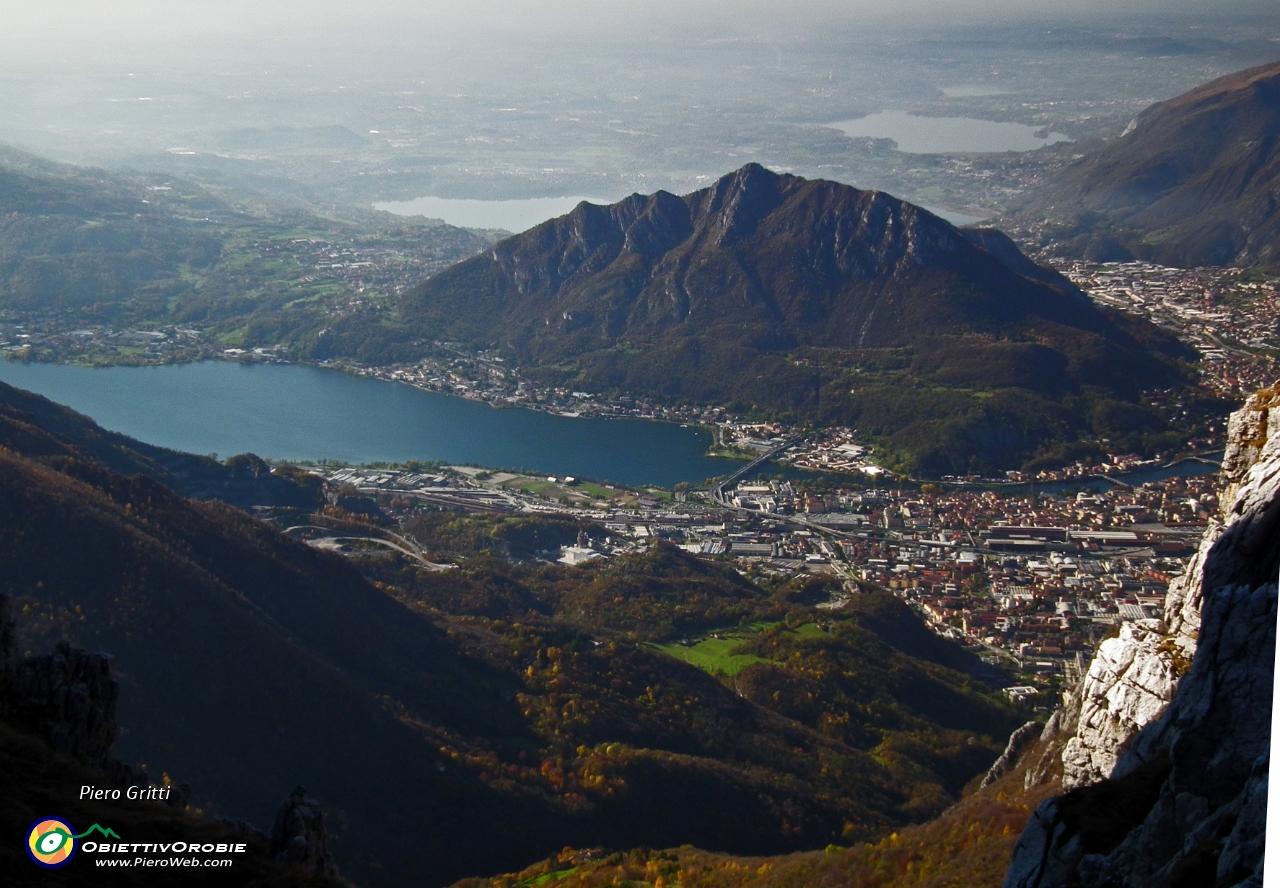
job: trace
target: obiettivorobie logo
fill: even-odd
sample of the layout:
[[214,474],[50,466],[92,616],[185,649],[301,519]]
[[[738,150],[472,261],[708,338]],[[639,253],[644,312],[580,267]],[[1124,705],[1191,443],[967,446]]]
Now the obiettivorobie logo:
[[[112,829],[96,823],[78,835],[69,822],[58,817],[48,816],[38,819],[28,830],[26,844],[30,858],[42,868],[57,868],[66,865],[78,851],[91,855],[93,865],[97,867],[231,867],[236,860],[232,857],[210,857],[206,855],[242,855],[248,853],[248,844],[244,842],[223,842],[179,841],[166,843],[125,841]],[[96,835],[100,839],[80,842]]]
[[76,841],[95,833],[100,834],[107,838],[120,839],[119,835],[109,828],[104,828],[96,823],[83,833],[76,834],[69,823],[56,817],[44,817],[33,823],[28,832],[26,845],[30,856],[37,865],[47,868],[55,868],[63,866],[75,855]]

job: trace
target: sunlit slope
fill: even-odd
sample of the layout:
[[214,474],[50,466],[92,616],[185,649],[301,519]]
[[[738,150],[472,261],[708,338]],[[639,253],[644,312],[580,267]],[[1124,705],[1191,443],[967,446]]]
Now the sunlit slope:
[[138,359],[127,343],[96,336],[97,350],[90,353],[42,338],[44,332],[149,330],[169,326],[206,335],[169,338],[169,359],[191,360],[220,355],[227,345],[283,347],[302,357],[323,351],[322,332],[335,306],[354,299],[368,308],[372,297],[356,298],[366,287],[348,281],[330,253],[355,249],[388,260],[381,273],[403,260],[420,273],[473,254],[493,241],[476,233],[446,225],[428,226],[381,217],[364,217],[357,223],[310,211],[295,198],[271,201],[251,192],[205,188],[171,175],[60,164],[0,145],[0,306],[16,324],[31,324],[30,354],[37,358],[119,363]]
[[1063,240],[1067,251],[1102,259],[1141,258],[1176,266],[1219,265],[1273,265],[1280,261],[1280,212],[1275,195],[1280,182],[1280,61],[1228,75],[1142,111],[1122,137],[1064,170],[1048,187],[1039,190],[1021,216],[1030,223],[1046,216],[1052,223],[1048,235]]
[[[646,848],[610,853],[609,849],[567,849],[520,872],[488,880],[463,880],[457,888],[620,888],[624,886],[680,886],[684,888],[999,888],[1003,883],[1015,843],[1037,805],[1060,789],[1056,781],[1024,790],[1022,766],[1004,778],[964,799],[933,821],[899,830],[879,841],[778,856],[737,857],[686,847],[657,850]],[[1025,759],[1034,760],[1041,751],[1038,746]]]

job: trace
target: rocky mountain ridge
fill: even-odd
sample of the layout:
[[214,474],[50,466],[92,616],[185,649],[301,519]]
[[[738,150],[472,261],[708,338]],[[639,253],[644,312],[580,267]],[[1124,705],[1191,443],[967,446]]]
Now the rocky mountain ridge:
[[1028,785],[1044,780],[1060,759],[1064,794],[1038,807],[1015,849],[1005,888],[1050,888],[1054,886],[1261,886],[1264,845],[1277,603],[1277,535],[1280,531],[1280,439],[1273,434],[1280,389],[1256,393],[1232,418],[1223,471],[1222,523],[1210,528],[1185,574],[1169,587],[1165,621],[1142,621],[1125,627],[1118,638],[1104,642],[1084,681],[1045,727],[1046,752],[1026,776]]
[[963,232],[923,209],[882,193],[772,172],[753,162],[690,195],[636,194],[608,207],[583,203],[567,215],[512,238],[426,282],[403,300],[399,312],[422,330],[454,338],[486,338],[529,359],[576,357],[585,351],[644,343],[650,338],[719,335],[768,351],[803,345],[851,349],[902,347],[921,335],[960,332],[1006,336],[1024,322],[1066,326],[1118,347],[1133,345],[1071,283],[1030,261],[1004,236],[993,230]]
[[1177,362],[1193,356],[1149,324],[1098,308],[1062,276],[1037,266],[998,230],[966,231],[888,194],[781,174],[752,163],[689,195],[634,195],[608,207],[589,204],[504,241],[430,279],[398,299],[394,324],[336,323],[330,333],[335,349],[354,356],[381,355],[383,363],[411,360],[437,341],[496,351],[531,380],[572,389],[733,406],[737,410],[860,426],[870,435],[884,435],[922,464],[1018,466],[1036,447],[1089,429],[1114,441],[1134,432],[1159,433],[1164,424],[1138,405],[1144,390],[1181,384]]

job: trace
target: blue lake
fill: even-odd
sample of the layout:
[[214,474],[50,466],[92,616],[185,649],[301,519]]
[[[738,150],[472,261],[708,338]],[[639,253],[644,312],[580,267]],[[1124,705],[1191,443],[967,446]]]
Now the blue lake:
[[332,459],[355,463],[439,460],[606,480],[629,485],[693,483],[735,471],[742,463],[703,456],[712,439],[707,432],[674,424],[631,419],[567,418],[525,409],[495,409],[485,404],[330,369],[294,365],[218,362],[142,367],[87,368],[63,365],[27,364],[0,360],[0,381],[41,394],[89,416],[104,427],[156,445],[201,454],[217,453],[222,457],[248,452],[275,459]]
[[962,226],[971,225],[985,221],[991,216],[980,216],[963,213],[945,208],[927,205],[920,205],[925,209],[956,226]]
[[[505,200],[451,199],[432,197],[422,197],[408,201],[380,202],[373,204],[375,209],[402,216],[419,216],[441,220],[451,225],[468,228],[499,229],[517,233],[525,231],[544,221],[567,214],[583,201],[595,204],[604,205],[614,202],[598,198],[572,197]],[[982,221],[989,217],[971,215],[945,208],[926,206],[933,213],[956,225],[966,225]]]

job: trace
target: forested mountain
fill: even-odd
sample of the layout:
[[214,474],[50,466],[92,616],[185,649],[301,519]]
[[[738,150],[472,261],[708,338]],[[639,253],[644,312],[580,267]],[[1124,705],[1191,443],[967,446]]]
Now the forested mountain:
[[1142,111],[1119,139],[1067,167],[1046,187],[1036,189],[1033,200],[1018,215],[1019,223],[1042,230],[1046,240],[1059,241],[1066,253],[1104,260],[1139,258],[1176,266],[1219,265],[1275,265],[1280,262],[1280,206],[1276,196],[1280,183],[1280,61],[1228,75]]
[[1057,274],[1038,267],[997,231],[962,231],[924,210],[884,194],[776,173],[751,163],[705,189],[680,197],[662,192],[603,207],[582,203],[571,213],[507,240],[423,283],[398,301],[396,324],[336,323],[328,334],[331,349],[385,361],[411,359],[425,342],[445,340],[498,350],[535,378],[589,391],[615,391],[671,399],[722,403],[790,418],[853,425],[888,442],[924,471],[1013,467],[1048,447],[1079,436],[1121,437],[1164,430],[1164,424],[1139,405],[1142,390],[1181,384],[1175,361],[1192,354],[1147,323],[1104,312]]
[[[1018,715],[978,679],[975,658],[929,635],[905,606],[886,593],[870,592],[838,615],[811,610],[828,593],[801,585],[763,585],[669,547],[582,568],[498,561],[488,543],[558,532],[533,518],[443,516],[408,528],[430,549],[450,545],[463,567],[434,574],[391,555],[352,560],[318,551],[223,503],[187,500],[145,474],[119,475],[94,456],[128,472],[149,471],[154,452],[31,395],[5,388],[0,463],[0,588],[18,612],[18,649],[40,655],[61,641],[114,654],[120,687],[118,756],[192,784],[200,807],[267,826],[275,804],[300,782],[324,804],[342,873],[376,885],[443,884],[461,877],[516,869],[570,844],[620,847],[690,845],[740,853],[779,852],[874,837],[940,812],[993,758]],[[678,662],[650,645],[718,627],[750,625],[749,666],[730,679]],[[330,507],[325,520],[355,520]]]
[[1061,460],[1103,437],[1122,449],[1146,452],[1176,444],[1178,434],[1141,400],[1144,390],[1181,385],[1194,354],[1154,326],[1095,307],[1064,278],[1033,263],[997,230],[959,230],[926,211],[885,194],[770,172],[754,163],[691,195],[635,195],[607,208],[588,204],[491,248],[488,236],[452,227],[373,219],[357,224],[210,192],[178,180],[65,166],[10,151],[0,153],[0,304],[6,323],[33,325],[21,358],[98,363],[158,359],[109,332],[151,326],[166,329],[165,361],[221,356],[225,348],[261,347],[280,357],[384,365],[424,358],[441,342],[498,350],[536,382],[599,393],[727,405],[736,412],[853,426],[880,443],[893,466],[930,475],[1027,467]]

